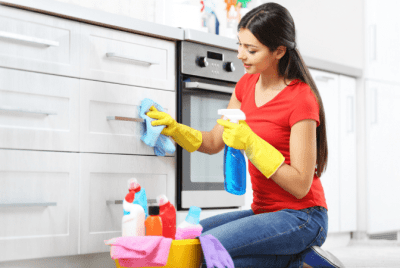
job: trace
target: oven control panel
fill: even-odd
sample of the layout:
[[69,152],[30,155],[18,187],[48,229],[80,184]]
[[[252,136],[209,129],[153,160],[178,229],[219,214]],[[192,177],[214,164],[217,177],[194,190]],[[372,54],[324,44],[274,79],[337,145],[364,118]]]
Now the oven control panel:
[[180,45],[180,70],[182,74],[193,75],[208,78],[213,78],[226,81],[234,82],[236,83],[245,74],[245,70],[243,64],[237,57],[237,51],[215,47],[203,44],[185,41],[182,41]]

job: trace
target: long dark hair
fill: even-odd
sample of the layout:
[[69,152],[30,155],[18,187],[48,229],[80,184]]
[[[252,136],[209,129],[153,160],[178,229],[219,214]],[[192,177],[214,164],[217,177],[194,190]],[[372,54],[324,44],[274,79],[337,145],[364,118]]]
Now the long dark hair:
[[269,2],[257,7],[251,10],[243,16],[236,30],[247,29],[263,44],[268,47],[272,53],[281,45],[287,47],[286,53],[280,60],[278,66],[279,75],[283,76],[287,80],[298,79],[310,86],[318,102],[319,106],[320,125],[316,128],[317,148],[317,169],[316,174],[319,178],[327,168],[328,150],[326,132],[325,115],[323,103],[316,85],[296,46],[295,24],[292,17],[287,9],[277,3]]

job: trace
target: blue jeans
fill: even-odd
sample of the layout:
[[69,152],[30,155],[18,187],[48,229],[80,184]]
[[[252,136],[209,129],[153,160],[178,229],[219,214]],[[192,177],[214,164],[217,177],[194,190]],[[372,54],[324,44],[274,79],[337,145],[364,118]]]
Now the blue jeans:
[[320,246],[325,242],[328,228],[328,218],[326,208],[316,206],[300,210],[285,209],[280,211],[255,215],[252,210],[235,211],[218,215],[201,220],[200,223],[203,227],[202,236],[210,234],[217,238],[229,253],[234,261],[235,267],[302,267],[305,254],[303,251],[312,246]]

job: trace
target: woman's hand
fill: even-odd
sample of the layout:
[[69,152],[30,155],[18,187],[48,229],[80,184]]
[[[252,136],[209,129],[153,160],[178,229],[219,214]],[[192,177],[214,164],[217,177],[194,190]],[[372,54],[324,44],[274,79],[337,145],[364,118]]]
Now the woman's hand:
[[176,130],[177,126],[178,123],[168,114],[164,112],[159,111],[153,106],[149,107],[149,112],[146,113],[146,115],[152,118],[157,120],[152,121],[151,124],[153,126],[166,125],[166,127],[162,130],[161,134],[169,136],[173,136],[173,134]]
[[241,149],[246,149],[249,141],[249,137],[254,133],[244,120],[239,120],[239,124],[230,122],[231,121],[221,119],[217,119],[217,123],[225,128],[222,136],[224,143],[228,146],[233,148],[243,150]]

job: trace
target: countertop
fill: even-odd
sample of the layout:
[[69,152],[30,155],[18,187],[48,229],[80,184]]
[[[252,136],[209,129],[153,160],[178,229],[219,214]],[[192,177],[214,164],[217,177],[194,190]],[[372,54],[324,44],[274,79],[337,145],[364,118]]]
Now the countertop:
[[[184,40],[213,46],[227,49],[237,51],[237,40],[213,34],[202,32],[197,30],[174,27],[123,16],[70,4],[51,0],[0,0],[0,5],[4,5],[33,11],[68,19],[114,29],[172,41],[180,41]],[[303,55],[303,59],[308,67],[325,71],[357,77],[362,77],[363,70],[358,68],[321,60]]]

